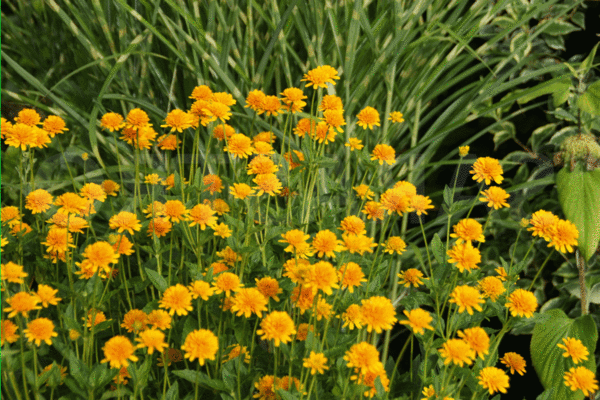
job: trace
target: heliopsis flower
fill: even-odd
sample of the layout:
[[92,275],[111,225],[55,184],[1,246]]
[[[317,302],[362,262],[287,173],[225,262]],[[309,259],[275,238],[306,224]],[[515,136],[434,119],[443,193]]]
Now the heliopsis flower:
[[13,226],[19,222],[21,218],[20,213],[18,208],[14,206],[5,206],[7,207],[2,207],[0,212],[2,225],[8,224],[9,226]]
[[318,108],[319,111],[334,110],[342,110],[343,112],[343,104],[341,98],[335,95],[324,95]]
[[186,220],[189,213],[185,206],[181,201],[177,200],[168,200],[164,205],[164,212],[166,218],[173,222],[179,222],[182,220]]
[[234,183],[232,188],[231,186],[230,191],[230,192],[234,197],[235,198],[243,200],[249,196],[255,195],[254,194],[254,190],[248,185],[244,183]]
[[231,153],[234,157],[245,158],[254,153],[254,150],[252,146],[252,140],[248,137],[243,134],[234,134],[228,139],[227,146],[224,150]]
[[411,205],[415,212],[419,216],[423,214],[427,215],[426,210],[430,209],[434,209],[435,207],[431,205],[431,201],[429,197],[420,195],[413,195],[411,198]]
[[392,123],[400,123],[404,122],[403,114],[401,112],[397,111],[392,111],[394,112],[390,112],[390,114],[388,120],[392,121]]
[[461,158],[466,156],[468,153],[470,149],[470,147],[468,146],[460,146],[459,149],[459,155]]
[[8,320],[1,320],[0,337],[0,345],[3,346],[5,342],[9,343],[13,343],[17,341],[19,337],[17,333],[18,327],[12,321]]
[[308,118],[301,118],[294,129],[294,133],[302,139],[307,133],[310,138],[314,136],[316,132],[316,125],[317,125],[316,121]]
[[40,124],[41,117],[40,116],[35,109],[25,108],[20,110],[17,117],[15,117],[15,122],[24,124],[30,126],[35,126]]
[[351,330],[355,329],[361,329],[364,323],[363,316],[362,317],[361,307],[357,304],[351,304],[341,316],[337,316],[344,321],[343,328],[347,327]]
[[147,319],[147,324],[152,326],[154,328],[162,330],[170,329],[172,320],[172,318],[166,311],[162,310],[153,310],[148,314]]
[[115,182],[111,180],[104,180],[101,185],[106,194],[112,196],[117,196],[117,193],[120,188],[120,185]]
[[86,183],[80,191],[80,195],[85,198],[91,201],[96,200],[102,202],[104,202],[106,198],[106,194],[101,185],[93,183]]
[[483,157],[477,159],[473,165],[473,169],[469,173],[474,174],[473,179],[479,182],[485,181],[485,183],[489,186],[492,180],[497,184],[501,184],[503,180],[503,170],[498,160],[493,158],[487,157]]
[[306,285],[310,287],[315,291],[320,290],[331,296],[333,288],[339,288],[338,281],[337,270],[328,262],[324,261],[320,261],[312,266]]
[[61,134],[69,130],[66,127],[65,121],[60,117],[55,115],[49,115],[43,122],[43,130],[47,132],[53,138],[57,134]]
[[161,179],[160,179],[158,174],[149,174],[144,177],[144,183],[152,185],[156,185],[161,183]]
[[196,224],[200,225],[201,230],[205,230],[207,225],[211,227],[217,224],[217,218],[218,217],[214,216],[215,212],[209,205],[203,204],[198,204],[189,211],[189,215],[190,227],[195,226]]
[[550,242],[547,247],[554,246],[556,250],[560,251],[562,253],[569,252],[573,252],[572,246],[576,246],[578,242],[579,233],[575,225],[571,221],[559,219],[554,226],[550,235]]
[[435,330],[430,324],[433,319],[430,314],[430,313],[420,308],[419,308],[408,311],[404,309],[404,313],[409,320],[404,320],[398,321],[402,324],[410,326],[415,334],[423,334],[425,333],[424,329]]
[[492,208],[497,209],[504,207],[511,207],[506,201],[510,196],[505,190],[499,187],[494,186],[486,190],[481,193],[485,196],[478,199],[481,201],[488,203],[488,207]]
[[270,96],[265,96],[262,107],[263,112],[265,112],[267,116],[277,116],[281,111],[282,106],[279,98],[276,96],[268,95]]
[[225,293],[226,297],[230,296],[232,291],[235,292],[239,291],[244,285],[240,283],[239,275],[238,277],[235,273],[225,272],[218,276],[215,280],[215,294]]
[[283,292],[279,286],[279,282],[276,279],[269,277],[264,277],[260,279],[255,278],[256,286],[259,291],[267,298],[272,298],[277,302],[281,301],[277,295]]
[[384,252],[391,254],[395,252],[398,254],[402,254],[405,250],[406,248],[406,244],[402,238],[398,236],[390,236],[385,244],[385,248]]
[[138,108],[133,108],[128,114],[126,118],[126,127],[131,128],[135,130],[140,130],[138,129],[153,126],[149,122],[149,118],[146,112]]
[[261,335],[261,339],[265,340],[269,340],[273,339],[275,347],[279,347],[281,342],[286,343],[291,341],[291,336],[297,333],[294,327],[293,321],[288,313],[280,311],[273,311],[262,320],[260,325],[261,329],[257,330],[256,334]]
[[362,200],[371,200],[374,193],[370,190],[368,185],[362,184],[352,189],[356,191],[358,197]]
[[381,166],[385,161],[389,165],[393,165],[395,161],[395,150],[391,146],[384,144],[378,144],[374,148],[372,153],[371,160],[378,160]]
[[400,216],[404,213],[414,211],[411,205],[411,196],[406,193],[406,191],[401,188],[394,187],[385,191],[382,195],[380,200],[381,206],[391,214],[397,212]]
[[383,220],[385,216],[385,208],[379,202],[373,201],[368,201],[363,208],[362,212],[367,215],[367,219],[373,219],[374,221],[378,219]]
[[458,332],[458,336],[468,343],[473,351],[475,351],[482,360],[486,354],[489,354],[489,337],[483,328],[479,327],[474,327],[472,328],[468,328],[463,331],[459,330]]
[[[127,378],[131,378],[131,376],[128,371],[127,367],[121,367],[118,374],[113,378],[113,382],[118,385],[125,385],[129,382]],[[113,388],[112,384],[111,386],[111,390]]]
[[117,229],[117,232],[120,233],[126,231],[133,235],[134,231],[138,231],[141,229],[141,225],[135,213],[124,211],[122,211],[117,214],[111,217],[109,221],[109,227],[112,229]]
[[565,350],[565,353],[562,354],[564,358],[571,357],[574,363],[577,364],[583,360],[587,360],[589,352],[588,350],[579,339],[568,337],[562,339],[564,344],[557,344],[557,348],[558,347]]
[[86,327],[90,328],[99,324],[106,321],[107,320],[105,315],[104,312],[98,310],[92,309],[90,309],[87,314],[87,318],[82,318],[84,321]]
[[508,276],[506,271],[505,271],[504,267],[499,267],[494,270],[498,275],[498,279],[499,279],[502,281],[506,281]]
[[365,372],[357,372],[357,374],[350,377],[351,380],[356,380],[356,383],[360,385],[364,385],[370,388],[370,389],[364,392],[364,396],[371,398],[377,394],[377,390],[375,386],[375,382],[378,377],[380,382],[383,387],[384,391],[389,392],[389,380],[386,373],[382,363],[378,362],[373,370]]
[[210,100],[212,97],[213,93],[211,89],[207,86],[206,85],[202,85],[200,86],[196,86],[193,90],[191,96],[188,98],[192,98],[196,100]]
[[290,298],[294,306],[300,308],[302,315],[307,310],[312,308],[314,303],[315,293],[311,287],[303,286],[296,286],[292,291]]
[[27,150],[27,146],[35,146],[36,137],[35,133],[32,127],[21,123],[17,123],[11,127],[6,134],[5,140],[5,144],[9,146],[19,148],[23,151]]
[[54,289],[47,285],[43,284],[39,284],[38,287],[37,296],[42,304],[42,307],[46,308],[50,305],[57,305],[58,301],[63,299],[56,297],[57,292],[58,294],[58,289]]
[[41,300],[35,295],[31,295],[26,292],[18,292],[11,297],[6,299],[6,303],[8,303],[9,307],[2,308],[4,312],[10,312],[7,318],[11,318],[20,313],[24,317],[28,318],[28,313],[33,310],[38,310],[42,308],[38,304]]
[[366,252],[373,253],[372,247],[376,247],[378,245],[374,241],[374,239],[361,234],[362,235],[354,235],[342,234],[342,250],[347,250],[352,254],[357,253],[362,255]]
[[234,344],[236,345],[230,345],[231,349],[229,352],[222,361],[222,363],[224,363],[234,359],[243,355],[244,355],[244,359],[243,361],[248,364],[250,361],[251,357],[246,346],[242,346],[238,344]]
[[29,275],[23,271],[23,267],[10,261],[5,264],[1,264],[1,280],[13,283],[24,283],[23,277],[24,279]]
[[273,375],[267,375],[259,379],[259,381],[254,384],[256,389],[259,391],[255,394],[252,396],[261,400],[273,400],[277,398],[277,396],[275,393],[275,385],[274,387],[275,379]]
[[42,189],[38,189],[27,194],[25,208],[31,210],[33,214],[41,213],[47,211],[50,207],[53,201],[53,197],[46,190]]
[[216,224],[211,227],[214,231],[214,235],[217,236],[224,238],[230,237],[232,233],[232,231],[226,224],[222,223],[218,224]]
[[124,336],[118,335],[108,340],[103,348],[105,358],[100,362],[102,363],[109,362],[111,368],[117,368],[126,367],[129,365],[129,361],[137,362],[139,358],[134,355],[135,348],[129,339]]
[[342,251],[341,245],[341,241],[337,239],[334,233],[329,230],[321,230],[314,237],[312,242],[312,246],[317,253],[317,257],[321,257],[325,256],[335,258],[334,252],[338,252]]
[[372,130],[374,125],[376,126],[380,126],[380,119],[378,111],[372,107],[367,107],[361,110],[357,116],[358,120],[357,124],[366,130],[367,128]]
[[208,186],[203,190],[206,191],[210,191],[211,195],[215,193],[215,192],[220,193],[222,189],[222,182],[221,178],[216,175],[212,174],[209,174],[203,177],[203,185]]
[[226,248],[221,251],[216,253],[217,255],[223,259],[219,260],[222,261],[231,266],[234,266],[236,261],[241,261],[242,257],[234,251],[228,246],[226,246]]
[[262,141],[258,141],[254,143],[254,150],[255,154],[264,156],[268,156],[274,154],[275,154],[275,152],[273,148],[269,143]]
[[162,299],[158,302],[160,303],[159,307],[162,308],[167,309],[170,315],[178,314],[176,315],[187,315],[189,311],[193,311],[193,308],[191,304],[192,295],[186,287],[180,284],[175,285],[167,288],[163,294]]
[[373,371],[377,369],[378,364],[380,364],[379,353],[376,348],[372,344],[363,341],[352,346],[345,354],[343,358],[347,363],[347,368],[355,368],[364,373],[369,371]]
[[279,240],[279,242],[284,243],[290,244],[283,250],[286,252],[297,253],[299,249],[304,249],[304,246],[306,246],[306,240],[310,238],[310,235],[305,234],[302,230],[294,229],[282,234],[283,240]]
[[293,113],[301,111],[306,104],[303,100],[307,98],[304,94],[301,89],[295,88],[292,87],[284,90],[281,94],[283,97],[283,101],[285,105],[284,108],[288,111]]
[[311,375],[318,373],[323,374],[325,369],[326,370],[330,368],[326,364],[328,360],[323,353],[316,353],[313,351],[311,351],[309,357],[303,359],[304,363],[303,364],[304,367],[311,370]]
[[474,241],[485,242],[485,238],[483,235],[483,229],[481,224],[475,220],[470,218],[466,218],[468,219],[463,219],[453,226],[454,233],[450,235],[451,237],[458,238],[456,242],[458,245],[464,241],[469,242]]
[[532,215],[530,222],[533,226],[527,230],[532,232],[532,236],[539,236],[544,238],[546,240],[550,242],[554,228],[559,219],[558,217],[551,212],[543,210],[539,210]]
[[119,113],[110,112],[103,115],[101,119],[101,127],[110,131],[111,132],[117,131],[125,127],[125,123],[123,122],[123,118]]
[[159,330],[155,329],[147,329],[139,334],[139,338],[135,340],[140,342],[137,346],[137,348],[148,348],[148,354],[153,354],[154,350],[159,351],[157,352],[162,353],[168,346],[165,341],[165,334]]
[[477,289],[467,285],[456,286],[451,294],[451,298],[448,302],[456,304],[459,308],[458,312],[461,313],[466,310],[469,314],[469,315],[473,315],[473,308],[478,311],[482,311],[481,303],[485,303]]
[[567,373],[566,371],[564,377],[565,381],[565,385],[573,391],[582,390],[584,396],[591,395],[599,389],[598,382],[594,377],[594,373],[590,370],[584,367],[572,367]]
[[232,106],[236,104],[237,102],[232,96],[231,94],[224,92],[216,92],[214,93],[213,93],[210,99],[211,101],[216,102],[223,104],[227,106]]
[[446,254],[451,257],[448,260],[449,263],[455,264],[461,273],[465,270],[469,271],[480,268],[477,264],[481,262],[481,255],[479,249],[472,246],[470,241],[456,244]]
[[163,127],[171,128],[170,132],[176,131],[181,133],[185,129],[192,127],[192,119],[190,115],[186,112],[178,109],[174,109],[168,113],[165,119],[165,124],[160,126]]
[[262,174],[271,174],[277,172],[279,169],[272,160],[268,157],[259,155],[254,158],[253,160],[248,163],[247,171],[248,175],[255,174],[259,175]]
[[360,302],[362,303],[361,310],[364,322],[367,326],[367,331],[370,332],[374,329],[377,333],[381,333],[384,330],[392,329],[393,324],[397,322],[396,314],[394,306],[388,298],[381,296],[374,296],[367,299],[364,299]]
[[158,217],[152,219],[149,223],[147,232],[149,237],[152,237],[153,234],[158,237],[162,237],[171,231],[172,226],[171,222],[167,219],[162,217]]
[[479,281],[478,287],[482,294],[482,298],[490,298],[494,303],[500,295],[506,291],[501,279],[493,276],[488,276]]
[[508,298],[508,303],[505,304],[506,308],[507,306],[511,312],[512,316],[524,316],[528,318],[532,317],[538,305],[537,300],[535,296],[532,292],[527,291],[523,289],[517,289],[512,292]]
[[467,342],[461,339],[450,339],[445,342],[443,346],[439,351],[443,359],[444,357],[444,366],[453,363],[462,367],[464,364],[471,365],[476,357],[475,351],[470,346]]
[[60,207],[58,211],[62,213],[69,214],[83,214],[88,207],[87,200],[75,193],[68,192],[59,196],[55,199],[54,204]]
[[200,297],[202,300],[207,301],[212,294],[213,296],[214,290],[209,283],[204,281],[196,280],[189,285],[188,288],[190,291],[193,298],[196,299]]
[[359,217],[351,215],[351,216],[346,217],[340,222],[341,227],[339,229],[343,231],[347,234],[354,235],[366,234],[365,224]]
[[337,273],[342,289],[348,288],[349,293],[353,293],[355,287],[360,287],[362,283],[367,281],[363,272],[361,268],[357,263],[353,262],[349,262],[342,265],[337,271]]
[[510,369],[510,373],[513,374],[516,372],[521,376],[525,373],[526,361],[522,356],[517,353],[513,352],[509,352],[504,354],[504,356],[499,360],[504,364]]
[[349,138],[347,143],[345,143],[345,146],[350,148],[351,151],[357,150],[361,150],[364,146],[362,143],[362,140],[361,140],[357,138]]
[[59,335],[54,330],[54,323],[50,319],[46,318],[38,318],[33,320],[27,324],[27,328],[23,332],[28,340],[30,342],[34,342],[36,346],[40,346],[42,341],[49,345],[53,344],[52,343],[52,337],[56,337]]
[[483,368],[478,376],[479,383],[484,389],[488,389],[490,395],[491,395],[497,392],[507,393],[507,389],[509,386],[509,378],[504,371],[498,368],[494,367],[487,367]]
[[178,147],[181,142],[174,134],[169,134],[167,135],[163,135],[158,138],[156,142],[156,146],[157,146],[162,150],[168,150],[172,151],[177,150]]
[[250,107],[252,110],[257,111],[260,115],[263,111],[263,104],[266,96],[264,92],[260,90],[252,90],[248,95],[246,99],[246,103],[245,108]]
[[266,306],[268,302],[267,298],[256,288],[241,288],[236,293],[233,299],[233,304],[231,308],[231,312],[237,312],[236,316],[241,316],[242,314],[248,319],[253,313],[262,319],[262,311],[268,311]]
[[301,81],[308,81],[305,86],[308,87],[312,86],[315,90],[320,87],[327,88],[327,83],[332,83],[330,84],[335,85],[334,79],[341,79],[337,75],[338,73],[336,69],[328,65],[323,65],[311,70],[305,75]]
[[134,253],[133,247],[133,243],[125,236],[121,234],[122,235],[109,235],[109,241],[112,245],[113,249],[120,255],[126,255],[128,256]]
[[138,309],[132,309],[125,314],[123,318],[123,323],[120,325],[128,331],[126,332],[131,332],[138,333],[147,329],[148,318],[147,314],[143,311]]
[[119,256],[108,242],[102,241],[88,245],[83,253],[83,257],[89,261],[90,265],[96,268],[102,269],[106,271],[110,269],[109,264],[114,264],[118,263]]
[[402,280],[397,283],[405,286],[406,287],[410,287],[412,283],[415,288],[423,284],[422,280],[423,274],[422,272],[415,268],[410,268],[398,274],[398,277]]

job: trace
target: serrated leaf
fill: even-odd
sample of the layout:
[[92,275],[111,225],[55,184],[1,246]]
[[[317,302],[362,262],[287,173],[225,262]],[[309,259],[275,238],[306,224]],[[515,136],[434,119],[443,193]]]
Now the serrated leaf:
[[574,224],[579,232],[578,247],[583,257],[587,261],[592,257],[600,241],[600,168],[593,171],[584,171],[584,167],[581,163],[577,163],[576,168],[572,171],[566,166],[561,169],[557,175],[556,180],[559,202],[567,219]]
[[581,110],[596,116],[600,116],[600,81],[597,81],[586,88],[586,90],[577,100],[577,105]]
[[146,273],[148,277],[153,284],[161,293],[165,291],[168,287],[168,284],[165,278],[161,276],[158,272],[148,268],[145,268]]
[[453,201],[452,190],[448,185],[445,185],[444,192],[443,190],[443,195],[444,203],[449,206],[451,206]]
[[537,323],[533,331],[531,342],[531,351],[532,363],[541,382],[545,389],[554,389],[553,399],[583,399],[583,394],[579,391],[574,393],[564,383],[564,372],[573,365],[572,360],[563,357],[564,350],[560,349],[557,345],[562,343],[563,338],[571,337],[581,340],[590,353],[587,361],[582,361],[582,365],[595,372],[594,354],[598,333],[593,318],[589,315],[582,316],[576,319],[570,319],[561,309],[552,309],[542,315],[544,318]]
[[433,238],[431,242],[431,249],[434,256],[439,265],[443,265],[445,262],[444,257],[445,247],[440,238],[438,234],[436,233]]

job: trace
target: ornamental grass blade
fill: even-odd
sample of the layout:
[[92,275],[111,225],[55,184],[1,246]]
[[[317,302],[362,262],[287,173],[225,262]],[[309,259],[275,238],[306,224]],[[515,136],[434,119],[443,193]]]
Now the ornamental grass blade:
[[590,370],[595,371],[594,353],[598,336],[598,332],[593,319],[590,314],[571,320],[561,309],[552,309],[542,314],[542,321],[537,323],[533,331],[531,342],[531,353],[532,363],[541,382],[546,390],[554,389],[553,399],[567,399],[580,400],[584,397],[581,391],[574,392],[564,384],[564,373],[570,369],[573,365],[572,359],[563,357],[564,350],[556,346],[563,343],[562,338],[572,337],[581,340],[583,344],[589,351],[588,360],[581,362],[578,366],[582,365]]
[[575,224],[579,232],[578,245],[580,251],[585,260],[588,261],[594,253],[600,241],[600,168],[593,171],[585,171],[582,163],[578,163],[573,171],[570,171],[568,167],[564,167],[557,175],[556,179],[559,202],[567,219]]

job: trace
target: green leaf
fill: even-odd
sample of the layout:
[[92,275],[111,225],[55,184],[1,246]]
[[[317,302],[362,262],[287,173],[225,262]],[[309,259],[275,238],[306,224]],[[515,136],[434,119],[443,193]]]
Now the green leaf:
[[158,272],[153,270],[149,268],[145,268],[146,274],[147,272],[148,277],[153,284],[160,292],[164,292],[168,287],[168,284],[165,278],[161,276]]
[[444,203],[450,207],[451,206],[453,201],[452,190],[448,185],[445,185],[444,192],[443,190],[443,195]]
[[577,105],[581,110],[596,116],[600,116],[600,81],[597,81],[586,88],[586,90],[577,100]]
[[183,370],[173,371],[173,375],[174,374],[186,380],[195,384],[199,384],[219,391],[223,391],[228,392],[227,388],[223,381],[214,379],[211,379],[205,374],[187,369]]
[[542,30],[546,34],[554,36],[561,36],[566,35],[574,31],[580,30],[581,29],[572,24],[565,21],[558,20],[554,20],[544,24],[538,25],[538,29]]
[[591,51],[587,58],[580,64],[579,71],[582,76],[588,73],[591,68],[593,64],[597,49],[600,42],[598,42]]
[[431,248],[434,256],[439,265],[444,265],[445,262],[444,257],[445,247],[442,242],[437,232],[431,242]]
[[584,171],[584,167],[581,163],[577,163],[576,168],[572,171],[566,166],[561,169],[557,175],[556,180],[559,202],[567,219],[575,224],[579,232],[578,247],[583,257],[587,261],[592,257],[600,241],[600,168],[593,171]]
[[563,357],[564,350],[556,346],[563,343],[562,338],[572,337],[581,340],[583,344],[589,350],[588,360],[582,362],[583,366],[595,372],[594,353],[598,336],[598,332],[593,319],[589,314],[575,319],[570,319],[561,309],[552,309],[542,315],[543,319],[537,323],[533,331],[531,342],[531,351],[532,363],[541,382],[545,389],[554,389],[553,399],[574,399],[579,400],[583,399],[583,394],[579,391],[574,394],[564,383],[564,372],[573,366],[572,360]]
[[517,104],[524,104],[530,101],[543,95],[559,92],[560,93],[565,90],[568,90],[571,86],[571,79],[570,75],[566,74],[552,79],[548,81],[541,83],[532,88],[522,91],[521,95],[525,94],[517,100]]
[[176,400],[180,398],[179,396],[179,392],[178,383],[176,380],[171,386],[167,392],[165,396],[165,400]]

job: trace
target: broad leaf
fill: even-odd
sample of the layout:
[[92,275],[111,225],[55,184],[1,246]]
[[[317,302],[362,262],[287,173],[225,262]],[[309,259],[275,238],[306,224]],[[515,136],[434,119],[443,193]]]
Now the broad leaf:
[[600,116],[600,81],[597,81],[586,88],[586,91],[579,97],[577,101],[577,105],[581,110],[596,116]]
[[588,261],[594,253],[600,240],[600,168],[593,171],[585,171],[582,164],[578,163],[572,172],[569,167],[562,168],[557,175],[556,181],[559,201],[567,219],[575,224],[579,232],[578,245],[580,251],[586,261]]
[[161,292],[163,292],[168,288],[168,284],[164,277],[159,274],[158,273],[158,272],[148,268],[145,268],[146,273],[148,277],[155,287]]

